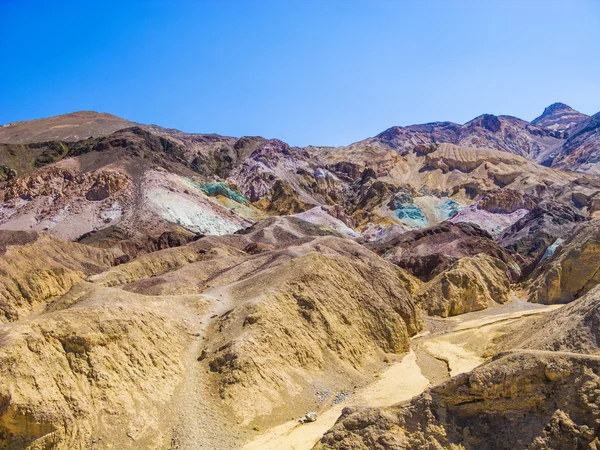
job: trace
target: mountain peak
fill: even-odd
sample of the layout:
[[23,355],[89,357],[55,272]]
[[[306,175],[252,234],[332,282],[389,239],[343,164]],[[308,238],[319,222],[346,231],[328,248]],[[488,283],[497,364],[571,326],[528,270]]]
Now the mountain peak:
[[85,110],[38,119],[15,122],[0,126],[0,143],[21,144],[54,140],[75,141],[90,137],[98,137],[110,134],[118,130],[136,125],[132,122],[108,113]]
[[563,132],[577,124],[588,118],[588,116],[577,111],[565,104],[560,102],[556,102],[545,108],[542,114],[531,122],[532,124],[551,129],[554,131]]
[[576,111],[568,105],[565,104],[560,102],[556,102],[545,108],[544,113],[543,112],[542,117],[544,114],[548,115],[554,113],[558,111]]

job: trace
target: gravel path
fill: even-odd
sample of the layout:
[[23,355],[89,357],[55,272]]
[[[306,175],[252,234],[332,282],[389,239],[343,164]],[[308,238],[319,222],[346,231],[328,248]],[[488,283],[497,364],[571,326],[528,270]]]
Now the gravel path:
[[208,326],[213,318],[227,311],[230,303],[226,288],[216,288],[201,295],[211,301],[211,305],[207,308],[206,313],[201,317],[196,340],[189,350],[185,362],[187,373],[177,396],[174,401],[178,416],[173,432],[171,450],[195,450],[199,449],[216,450],[228,450],[240,448],[242,441],[246,439],[244,433],[227,417],[223,414],[219,396],[211,388],[212,384],[205,364],[201,364],[198,360],[207,339]]

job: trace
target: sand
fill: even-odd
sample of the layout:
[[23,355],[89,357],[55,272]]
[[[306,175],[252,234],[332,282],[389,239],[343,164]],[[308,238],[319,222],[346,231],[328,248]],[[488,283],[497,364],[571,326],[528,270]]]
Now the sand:
[[408,400],[422,392],[429,384],[429,380],[423,376],[417,363],[416,354],[412,350],[398,363],[393,365],[387,370],[373,383],[360,391],[349,401],[335,405],[320,413],[317,422],[302,424],[295,420],[270,429],[265,433],[260,435],[244,446],[243,450],[273,450],[288,449],[292,450],[311,449],[327,430],[333,426],[340,415],[344,407],[351,406],[390,406],[397,403]]

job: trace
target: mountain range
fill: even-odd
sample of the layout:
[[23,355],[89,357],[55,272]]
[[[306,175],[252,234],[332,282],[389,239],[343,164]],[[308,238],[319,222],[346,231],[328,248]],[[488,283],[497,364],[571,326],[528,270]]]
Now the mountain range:
[[278,139],[197,134],[129,121],[106,113],[87,111],[2,125],[0,135],[0,449],[198,449],[260,449],[599,448],[600,412],[598,401],[600,230],[600,113],[588,116],[556,102],[530,123],[512,116],[482,115],[462,125],[446,122],[394,127],[350,145],[293,147]]

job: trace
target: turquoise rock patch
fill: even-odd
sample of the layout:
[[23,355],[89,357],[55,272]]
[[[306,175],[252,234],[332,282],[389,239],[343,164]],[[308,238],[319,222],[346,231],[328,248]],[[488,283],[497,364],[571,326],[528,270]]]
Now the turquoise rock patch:
[[446,198],[443,202],[438,205],[434,207],[436,214],[441,221],[449,219],[455,215],[465,207],[460,203],[450,198]]
[[209,183],[198,183],[192,180],[187,180],[196,187],[202,190],[207,196],[215,197],[220,195],[230,199],[239,203],[243,203],[245,204],[249,203],[249,200],[245,198],[242,194],[230,188],[227,184],[223,182]]
[[395,211],[396,217],[407,225],[419,228],[426,227],[428,223],[427,219],[423,213],[420,208],[419,208],[413,204],[401,204]]

